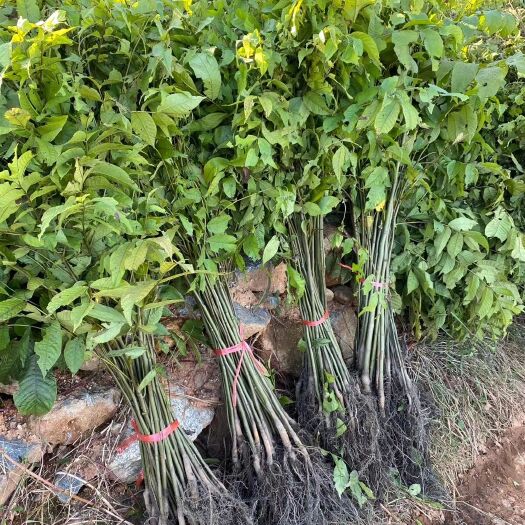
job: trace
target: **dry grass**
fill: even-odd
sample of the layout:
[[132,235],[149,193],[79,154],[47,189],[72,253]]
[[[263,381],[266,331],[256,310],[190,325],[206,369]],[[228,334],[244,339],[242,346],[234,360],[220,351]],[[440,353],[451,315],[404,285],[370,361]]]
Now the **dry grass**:
[[458,476],[473,465],[480,453],[484,451],[486,443],[511,426],[522,422],[525,404],[525,326],[518,322],[511,329],[507,338],[499,343],[465,341],[461,343],[449,341],[440,341],[429,345],[421,344],[415,349],[414,370],[420,385],[428,394],[437,411],[433,416],[434,426],[432,436],[432,453],[434,465],[452,494],[454,494]]
[[[22,472],[24,479],[18,486],[8,503],[0,511],[0,525],[128,525],[144,523],[141,510],[134,511],[135,506],[140,507],[142,498],[141,492],[117,483],[108,478],[104,464],[119,441],[119,433],[125,413],[121,413],[117,420],[113,421],[101,431],[94,432],[89,436],[68,447],[59,447],[52,456],[46,456],[43,462],[35,469],[31,470],[24,465],[13,465]],[[66,472],[75,475],[74,465],[82,464],[84,472],[91,470],[96,472],[96,476],[85,483],[78,496],[73,496],[69,503],[63,504],[57,499],[57,494],[63,492],[53,482],[57,471]]]

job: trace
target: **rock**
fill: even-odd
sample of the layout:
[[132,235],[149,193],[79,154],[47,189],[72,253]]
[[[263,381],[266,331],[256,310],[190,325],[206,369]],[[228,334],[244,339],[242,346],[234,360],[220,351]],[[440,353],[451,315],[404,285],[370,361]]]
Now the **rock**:
[[187,393],[187,389],[175,386],[170,389],[171,398],[170,401],[174,416],[181,424],[184,431],[193,442],[203,430],[205,428],[210,425],[214,417],[215,411],[214,407],[210,406],[198,406]]
[[330,312],[330,319],[334,333],[337,339],[346,362],[350,363],[353,359],[354,342],[357,326],[357,317],[354,309],[347,305],[342,305],[335,302],[331,305]]
[[115,388],[99,385],[94,385],[87,388],[80,388],[64,397],[60,398],[49,413],[43,416],[30,416],[28,424],[30,430],[44,442],[52,444],[70,444],[77,440],[83,433],[94,429],[101,425],[108,420],[116,413],[120,397],[119,391]]
[[262,302],[261,307],[266,309],[269,310],[273,310],[279,307],[280,303],[280,299],[279,296],[269,296]]
[[242,290],[254,292],[264,292],[274,294],[282,294],[286,292],[287,284],[286,267],[286,263],[281,263],[274,267],[270,265],[263,266],[261,265],[255,265],[250,267],[243,273],[238,272],[236,285],[233,287]]
[[70,474],[66,472],[57,472],[54,481],[54,485],[61,489],[68,492],[56,491],[56,495],[61,503],[66,504],[70,502],[72,495],[77,495],[80,490],[84,485],[85,481],[79,477]]
[[[28,464],[33,464],[41,461],[43,453],[42,446],[39,444],[26,442],[22,440],[8,440],[0,436],[0,451],[19,463]],[[0,457],[0,505],[4,504],[12,494],[23,477],[26,474],[1,454]]]
[[[178,431],[184,431],[192,442],[212,421],[215,414],[215,409],[219,402],[220,390],[220,375],[216,359],[205,359],[199,363],[188,360],[180,363],[168,372],[168,390],[174,417],[182,424]],[[108,470],[113,477],[121,482],[130,483],[135,481],[142,467],[139,444],[135,442],[123,451],[116,451],[113,457],[107,465]],[[121,442],[133,433],[131,426],[129,422]]]
[[[136,481],[142,468],[142,464],[140,452],[140,446],[138,442],[134,442],[128,447],[123,450],[116,450],[112,458],[106,466],[111,477],[116,480],[123,483],[132,483]],[[123,440],[130,436],[133,432],[130,424],[129,427],[123,437]]]
[[269,312],[262,308],[246,308],[237,303],[234,303],[234,310],[241,324],[243,337],[247,339],[263,331],[269,324],[271,318]]
[[334,293],[330,288],[326,288],[325,293],[326,298],[326,302],[329,303],[333,301],[334,299]]
[[303,353],[298,349],[298,345],[303,333],[303,328],[298,317],[289,316],[273,320],[258,340],[258,355],[264,363],[269,362],[271,367],[282,373],[289,374],[298,377],[301,373],[303,361]]
[[[173,309],[175,316],[185,319],[194,319],[202,317],[197,305],[196,299],[191,295],[184,296],[184,305],[177,307],[177,306]],[[175,305],[180,304],[179,302]]]
[[343,304],[350,304],[353,300],[353,292],[351,288],[347,286],[341,285],[334,288],[333,293],[334,291],[334,298],[338,303]]

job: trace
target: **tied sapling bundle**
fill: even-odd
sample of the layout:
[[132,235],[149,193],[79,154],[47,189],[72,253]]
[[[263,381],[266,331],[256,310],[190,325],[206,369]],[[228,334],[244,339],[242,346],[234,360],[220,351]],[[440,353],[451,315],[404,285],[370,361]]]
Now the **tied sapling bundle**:
[[383,474],[381,466],[380,425],[371,397],[362,394],[356,375],[349,370],[331,326],[326,299],[324,238],[323,233],[323,217],[319,215],[312,217],[299,212],[294,214],[288,222],[289,235],[292,252],[292,262],[295,269],[294,281],[298,290],[300,310],[304,325],[305,353],[304,366],[297,391],[297,405],[300,423],[314,433],[320,435],[321,443],[324,447],[340,455],[374,491],[380,492]]
[[180,525],[228,524],[235,525],[248,525],[252,522],[248,508],[231,494],[213,472],[173,415],[165,386],[160,379],[156,362],[156,343],[152,333],[138,332],[126,334],[102,345],[99,354],[132,409],[135,433],[123,443],[122,448],[129,446],[133,440],[139,440],[146,488],[145,498],[150,516],[157,519],[158,524],[176,523]]
[[405,485],[420,484],[425,494],[443,497],[443,491],[430,465],[428,450],[428,416],[421,403],[417,387],[410,377],[407,365],[407,345],[402,345],[397,331],[393,302],[397,295],[391,287],[390,271],[397,217],[402,200],[411,189],[423,181],[422,172],[410,157],[414,149],[415,136],[404,135],[401,144],[386,142],[383,150],[374,141],[375,156],[371,165],[357,168],[359,188],[354,193],[356,206],[354,207],[360,248],[365,250],[368,255],[352,268],[360,275],[358,326],[356,336],[356,358],[363,391],[370,394],[375,394],[382,427],[381,437],[385,465],[389,465]]
[[358,523],[358,517],[352,504],[346,496],[338,497],[333,487],[332,471],[317,449],[307,447],[299,435],[296,424],[285,411],[262,367],[248,345],[243,339],[241,327],[235,313],[225,277],[221,276],[213,278],[206,275],[203,288],[195,292],[203,317],[205,328],[219,360],[228,419],[233,442],[232,457],[236,472],[249,486],[251,495],[258,500],[257,514],[260,522],[280,525],[346,523]]

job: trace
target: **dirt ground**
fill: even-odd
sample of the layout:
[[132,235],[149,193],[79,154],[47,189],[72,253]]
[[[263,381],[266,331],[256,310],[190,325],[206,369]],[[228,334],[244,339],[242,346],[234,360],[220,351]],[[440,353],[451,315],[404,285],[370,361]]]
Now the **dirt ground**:
[[457,506],[463,520],[467,525],[525,525],[525,425],[507,430],[498,441],[489,445],[486,452],[469,472],[465,474],[458,488],[459,497]]

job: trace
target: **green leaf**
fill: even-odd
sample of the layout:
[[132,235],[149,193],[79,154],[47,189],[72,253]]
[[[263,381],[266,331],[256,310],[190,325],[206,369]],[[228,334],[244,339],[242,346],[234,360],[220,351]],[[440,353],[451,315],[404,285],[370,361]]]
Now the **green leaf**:
[[193,231],[194,231],[193,225],[185,216],[181,215],[179,217],[184,229],[186,232],[190,237],[193,235]]
[[380,65],[379,55],[379,51],[376,43],[372,36],[362,32],[357,31],[351,33],[351,37],[359,39],[363,44],[363,50],[367,53],[369,57],[376,65]]
[[287,272],[288,282],[291,287],[295,290],[298,300],[304,295],[305,289],[305,280],[302,276],[291,264],[287,264]]
[[348,486],[352,495],[356,500],[359,506],[361,507],[369,500],[363,493],[359,479],[358,472],[354,470],[350,474],[348,484]]
[[306,202],[303,206],[303,211],[309,215],[313,217],[322,215],[322,212],[319,205],[315,203],[311,202]]
[[224,234],[217,234],[212,236],[207,239],[211,251],[217,253],[223,250],[227,252],[235,252],[237,244],[237,240],[234,236],[222,233]]
[[11,60],[12,46],[11,42],[7,42],[0,45],[0,67],[4,68],[8,66],[9,65]]
[[348,486],[350,478],[347,466],[345,462],[340,458],[334,457],[335,465],[333,473],[333,478],[335,489],[340,497],[344,492]]
[[207,223],[207,229],[212,233],[217,234],[221,234],[225,232],[228,226],[229,220],[230,222],[231,217],[225,214],[222,214],[213,218]]
[[8,183],[0,184],[0,224],[8,219],[13,214],[20,210],[17,200],[24,195],[23,191],[15,186]]
[[454,93],[464,93],[468,87],[475,78],[479,68],[478,64],[461,62],[455,62],[452,72],[451,79],[451,91]]
[[205,97],[192,95],[188,92],[182,92],[168,95],[161,103],[158,108],[158,112],[165,113],[177,117],[181,117],[188,116],[194,108],[195,109]]
[[205,131],[214,130],[228,117],[227,113],[214,112],[206,115],[202,118],[191,122],[187,124],[184,128],[192,132]]
[[522,52],[518,52],[511,56],[506,58],[506,62],[508,65],[516,68],[519,77],[525,77],[525,56]]
[[467,231],[471,230],[477,225],[477,221],[464,217],[459,217],[451,221],[450,221],[448,226],[453,230],[458,231]]
[[58,360],[61,354],[62,346],[62,329],[58,321],[53,321],[50,325],[45,328],[43,332],[43,337],[41,341],[35,343],[34,348],[35,353],[38,357],[38,367],[39,365],[43,377],[46,377],[49,371]]
[[505,83],[505,78],[507,73],[507,69],[499,66],[490,66],[482,69],[476,74],[476,79],[478,86],[478,96],[483,100],[495,96]]
[[397,121],[401,108],[400,104],[397,100],[386,98],[380,110],[376,116],[374,123],[375,130],[379,134],[386,134],[390,132],[395,125]]
[[513,227],[513,223],[507,212],[502,209],[503,208],[498,208],[495,213],[494,218],[489,222],[485,228],[485,235],[489,238],[497,238],[501,241],[504,242],[507,238],[510,232]]
[[259,258],[260,247],[256,236],[254,234],[250,234],[244,239],[243,244],[243,249],[246,255],[255,261]]
[[67,306],[77,299],[85,294],[88,289],[88,286],[75,284],[73,287],[67,289],[60,292],[52,297],[48,304],[46,308],[49,313],[53,313],[59,308],[63,306]]
[[121,324],[125,324],[125,319],[121,312],[113,308],[98,303],[95,304],[90,313],[90,317],[98,320],[104,322]]
[[345,18],[349,19],[353,22],[355,22],[361,10],[365,7],[374,3],[374,0],[345,0],[344,2],[343,11]]
[[493,303],[494,295],[491,289],[487,285],[483,291],[477,312],[476,312],[479,318],[482,319],[489,316]]
[[148,243],[143,240],[138,240],[134,246],[132,246],[127,250],[123,265],[125,269],[131,271],[135,271],[139,270],[140,266],[146,261],[148,250]]
[[276,255],[279,248],[280,242],[278,236],[274,235],[270,240],[265,247],[263,251],[263,256],[262,263],[265,264],[269,261]]
[[334,173],[337,178],[341,178],[343,176],[350,165],[350,161],[351,157],[350,152],[345,145],[341,145],[334,154],[332,158],[332,165]]
[[134,132],[137,136],[147,144],[154,147],[157,131],[157,127],[152,117],[149,113],[142,111],[135,111],[131,113],[131,125]]
[[434,242],[436,261],[443,251],[447,244],[452,234],[452,230],[446,225],[441,233],[440,231],[436,236]]
[[318,93],[310,91],[303,97],[303,102],[306,107],[312,114],[317,115],[325,116],[330,114],[330,111],[326,105],[325,99]]
[[336,432],[335,437],[338,438],[345,434],[347,430],[347,425],[340,418],[336,418]]
[[525,262],[525,236],[523,233],[519,233],[516,237],[513,249],[510,256],[519,261]]
[[52,142],[58,135],[62,130],[68,119],[67,114],[62,116],[55,116],[49,117],[44,125],[38,127],[36,131],[38,132],[42,140],[49,142]]
[[438,58],[442,57],[444,48],[442,39],[438,32],[430,28],[426,28],[420,32],[422,37],[425,48],[431,57]]
[[107,357],[116,357],[125,356],[130,358],[135,359],[143,355],[147,350],[143,347],[139,346],[129,346],[118,350],[114,350],[107,353]]
[[64,358],[67,365],[72,374],[76,374],[84,362],[85,356],[85,344],[83,338],[78,337],[69,340],[66,344],[64,348]]
[[421,486],[418,484],[413,484],[409,486],[408,491],[411,496],[414,497],[418,496],[421,492]]
[[418,72],[418,66],[412,56],[410,48],[410,44],[418,42],[419,34],[417,31],[409,30],[402,30],[400,31],[394,31],[391,37],[394,44],[394,50],[400,62],[406,69],[416,73]]
[[18,298],[10,298],[0,302],[0,322],[6,321],[14,317],[24,309],[26,305],[26,301]]
[[131,326],[132,324],[132,319],[131,314],[134,306],[139,305],[149,294],[153,290],[157,283],[156,281],[144,281],[129,287],[127,289],[123,294],[120,301],[122,308],[123,314],[127,322]]
[[31,355],[19,381],[19,390],[13,395],[13,400],[19,412],[23,415],[33,415],[40,416],[46,414],[52,408],[57,396],[57,385],[54,376],[43,377],[37,363],[35,355]]
[[414,291],[419,287],[419,282],[416,276],[412,270],[410,270],[407,277],[407,294],[411,294]]
[[207,97],[213,100],[219,97],[221,85],[221,75],[218,63],[214,56],[208,53],[200,53],[191,58],[189,63],[195,74],[199,78],[203,81],[205,89],[204,91]]
[[141,392],[154,380],[157,375],[157,368],[155,368],[151,370],[144,376],[138,387],[138,392]]
[[319,207],[323,215],[326,215],[332,212],[333,208],[334,208],[338,205],[340,201],[337,197],[329,195],[322,197],[320,201],[319,202]]
[[463,235],[459,232],[452,235],[447,245],[447,251],[451,258],[455,259],[460,252],[463,246]]
[[36,22],[40,21],[41,16],[37,1],[35,0],[16,0],[17,12],[19,16],[31,22]]
[[133,181],[125,170],[118,166],[101,161],[98,161],[88,172],[96,174],[101,175],[112,181],[118,183],[116,184],[122,185],[138,190],[137,185]]

